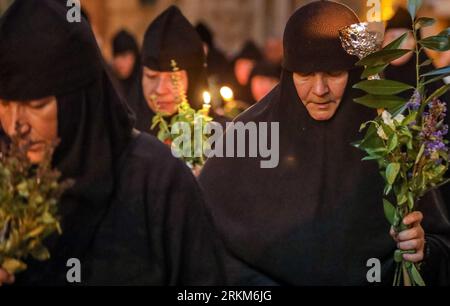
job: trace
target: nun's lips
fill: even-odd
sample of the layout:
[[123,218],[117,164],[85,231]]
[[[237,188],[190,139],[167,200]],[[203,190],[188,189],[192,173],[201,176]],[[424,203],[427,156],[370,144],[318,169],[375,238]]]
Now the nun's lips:
[[34,153],[39,152],[43,150],[46,143],[45,141],[34,141],[27,147],[27,151],[29,152],[33,152]]
[[166,107],[174,104],[176,102],[170,101],[158,101],[156,102],[158,106],[166,106]]
[[329,101],[327,102],[317,103],[313,102],[307,103],[310,105],[319,110],[328,110],[331,105],[332,104],[337,102],[333,101]]

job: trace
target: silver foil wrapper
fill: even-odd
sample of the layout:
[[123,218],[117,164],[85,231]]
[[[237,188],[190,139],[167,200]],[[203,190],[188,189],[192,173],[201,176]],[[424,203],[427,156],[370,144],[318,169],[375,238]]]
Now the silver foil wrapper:
[[[369,23],[366,22],[364,23],[353,24],[340,30],[339,32],[342,45],[348,54],[356,56],[361,59],[381,49],[382,41],[382,34],[379,32],[371,29]],[[368,78],[370,79],[380,79],[380,75],[375,75]]]

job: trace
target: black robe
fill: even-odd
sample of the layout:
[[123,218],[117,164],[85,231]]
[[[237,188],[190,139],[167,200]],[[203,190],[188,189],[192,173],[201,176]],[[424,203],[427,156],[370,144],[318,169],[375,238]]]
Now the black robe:
[[[396,246],[389,234],[389,223],[385,220],[382,204],[383,183],[375,162],[361,162],[364,153],[349,144],[363,137],[358,131],[361,123],[375,118],[376,112],[351,101],[356,94],[350,89],[359,78],[360,72],[352,70],[345,95],[336,114],[331,120],[322,122],[314,121],[309,115],[297,95],[291,73],[283,71],[280,84],[266,97],[235,120],[241,122],[280,122],[280,156],[278,168],[270,169],[260,169],[260,158],[211,158],[206,164],[199,179],[204,191],[209,209],[228,249],[234,254],[236,261],[233,267],[238,282],[251,284],[310,285],[369,285],[365,276],[369,269],[366,265],[369,258],[378,258],[382,264],[382,285],[392,284],[394,267],[393,256]],[[432,199],[424,200],[425,228],[431,251],[427,269],[432,272],[423,271],[430,284],[440,277],[440,282],[448,282],[449,271],[450,225],[439,202]]]
[[[150,135],[136,133],[116,164],[114,176],[116,180],[116,187],[112,196],[97,222],[95,231],[89,235],[81,234],[74,240],[50,249],[53,258],[46,262],[30,261],[28,271],[17,275],[16,285],[70,285],[66,280],[66,274],[69,269],[66,265],[68,258],[75,257],[69,250],[81,241],[89,241],[89,245],[83,251],[80,259],[82,267],[81,285],[216,285],[224,283],[221,258],[216,247],[212,228],[204,212],[204,203],[195,179],[182,162],[170,156],[170,152],[166,146]],[[82,219],[76,221],[82,226],[87,226],[86,221]]]

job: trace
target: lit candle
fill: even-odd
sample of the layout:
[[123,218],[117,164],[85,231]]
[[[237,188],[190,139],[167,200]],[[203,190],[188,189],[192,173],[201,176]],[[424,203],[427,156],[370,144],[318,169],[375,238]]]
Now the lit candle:
[[226,86],[225,86],[220,89],[220,93],[222,97],[225,102],[232,102],[230,101],[234,100],[234,95],[232,89]]
[[209,113],[211,107],[210,102],[211,104],[211,96],[209,92],[205,91],[204,93],[203,91],[203,100],[204,102],[202,111],[206,117]]

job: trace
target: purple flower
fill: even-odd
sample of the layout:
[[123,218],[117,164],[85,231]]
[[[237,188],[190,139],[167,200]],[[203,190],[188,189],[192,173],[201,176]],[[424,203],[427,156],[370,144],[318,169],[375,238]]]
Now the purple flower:
[[444,119],[446,115],[447,108],[446,103],[439,100],[435,99],[428,104],[428,112],[423,112],[423,123],[422,130],[419,135],[420,140],[425,146],[425,155],[430,158],[435,160],[437,162],[439,159],[439,152],[448,152],[448,149],[444,141],[444,137],[448,132],[448,126],[440,124]]
[[415,90],[414,93],[410,99],[407,103],[407,107],[409,110],[416,111],[420,108],[422,100],[421,96],[419,92],[420,91]]

